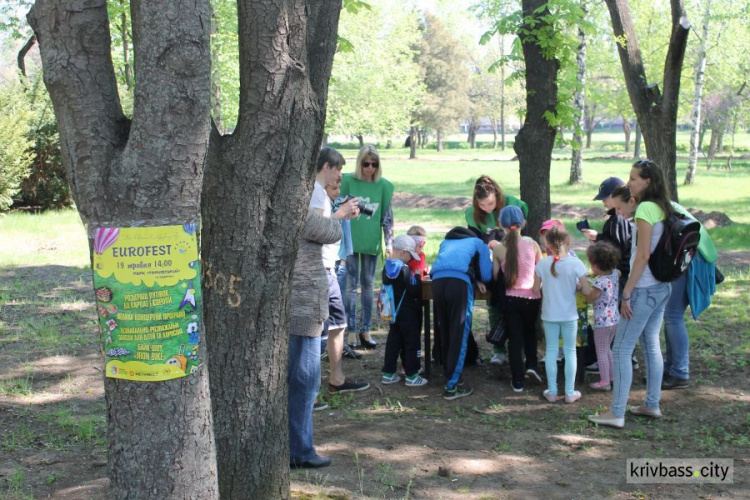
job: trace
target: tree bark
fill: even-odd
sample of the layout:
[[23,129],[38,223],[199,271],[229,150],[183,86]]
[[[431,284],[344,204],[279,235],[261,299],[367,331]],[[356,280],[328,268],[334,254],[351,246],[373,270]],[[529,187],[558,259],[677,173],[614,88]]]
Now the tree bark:
[[[105,0],[74,2],[62,0],[37,0],[27,17],[40,43],[45,83],[50,94],[58,123],[63,161],[82,220],[87,225],[129,226],[137,221],[163,221],[182,222],[198,218],[202,175],[210,128],[209,109],[210,76],[208,0],[196,0],[189,6],[164,0],[133,0],[131,5],[136,62],[136,92],[132,125],[122,113],[111,55],[111,41]],[[203,369],[193,376],[152,383],[105,378],[110,494],[111,498],[184,498],[205,499],[219,498],[207,369]],[[201,335],[199,358],[207,360],[205,341]]]
[[205,277],[204,281],[205,319],[211,333],[210,354],[221,362],[210,365],[221,498],[244,499],[289,498],[289,470],[287,360],[289,299],[292,267],[297,249],[297,239],[307,212],[324,125],[328,86],[336,42],[341,2],[247,0],[239,3],[240,76],[242,85],[237,129],[229,136],[212,132],[204,185],[203,217]]
[[25,62],[25,58],[28,52],[33,48],[37,41],[36,35],[32,35],[20,49],[17,55],[17,65],[21,74],[24,78],[27,77],[26,70]]
[[711,135],[709,144],[708,157],[708,164],[707,168],[710,169],[712,165],[712,161],[714,160],[716,152],[716,147],[720,133],[717,128],[711,128]]
[[597,105],[595,104],[590,104],[586,103],[584,107],[584,119],[586,139],[586,149],[590,149],[592,141],[592,134],[598,123],[596,120],[596,114],[595,116]]
[[[583,182],[583,174],[582,170],[583,164],[582,147],[583,149],[582,132],[585,127],[584,119],[585,101],[585,86],[587,42],[586,35],[583,29],[579,27],[578,32],[579,45],[577,49],[576,59],[577,65],[577,85],[574,97],[574,102],[573,106],[575,123],[572,144],[572,152],[569,184],[577,184]],[[585,3],[581,3],[581,7],[585,16],[587,12],[587,7]]]
[[409,136],[410,140],[409,148],[410,152],[409,159],[416,159],[417,136],[418,132],[416,126],[410,127],[410,132]]
[[622,127],[625,141],[625,145],[624,152],[630,152],[631,130],[630,122],[628,117],[623,115],[622,118]]
[[493,133],[493,149],[497,149],[498,141],[498,120],[491,118],[491,121]]
[[514,149],[519,158],[521,198],[528,203],[530,210],[528,221],[530,234],[537,234],[542,222],[550,217],[550,174],[551,156],[557,130],[550,125],[544,115],[546,111],[555,112],[557,100],[557,92],[556,77],[560,67],[558,59],[544,59],[539,46],[528,33],[532,29],[528,20],[532,19],[537,23],[536,30],[540,27],[549,28],[544,17],[549,15],[546,0],[522,0],[522,8],[525,22],[518,34],[522,44],[526,70],[526,98],[527,112],[523,125],[515,138]]
[[364,142],[363,135],[359,134],[357,134],[354,136],[358,139],[359,145],[360,149],[361,148],[364,146]]
[[697,167],[698,154],[700,150],[699,144],[700,140],[700,133],[702,118],[701,113],[703,84],[706,66],[707,52],[707,40],[709,33],[710,12],[711,6],[711,0],[705,0],[706,2],[702,32],[695,69],[695,83],[693,103],[691,115],[691,123],[690,146],[687,170],[684,184],[689,185],[694,184]]
[[467,141],[470,145],[471,150],[476,148],[476,135],[480,124],[479,119],[473,118],[469,120],[468,129],[468,134]]
[[649,84],[646,75],[630,11],[629,0],[605,0],[609,10],[615,36],[623,42],[618,44],[618,51],[630,99],[642,132],[649,158],[662,168],[673,200],[678,201],[676,174],[676,125],[681,71],[690,27],[682,0],[671,0],[672,28],[663,74],[664,94],[660,92],[658,86]]
[[438,129],[436,132],[437,136],[437,145],[436,150],[441,153],[444,149],[443,138],[443,134],[442,130]]
[[641,158],[641,152],[642,136],[639,123],[636,119],[635,132],[635,142],[633,156],[634,160],[637,160]]

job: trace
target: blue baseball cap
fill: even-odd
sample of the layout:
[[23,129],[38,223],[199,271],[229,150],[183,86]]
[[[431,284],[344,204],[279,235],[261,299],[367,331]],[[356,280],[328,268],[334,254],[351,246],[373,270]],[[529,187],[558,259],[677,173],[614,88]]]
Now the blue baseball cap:
[[510,205],[505,207],[500,211],[499,221],[502,227],[506,228],[510,228],[513,226],[520,228],[524,221],[524,216],[522,210],[518,206]]
[[599,193],[594,197],[594,201],[595,200],[601,201],[611,196],[612,192],[618,187],[626,183],[620,179],[616,177],[609,177],[602,182],[599,187]]

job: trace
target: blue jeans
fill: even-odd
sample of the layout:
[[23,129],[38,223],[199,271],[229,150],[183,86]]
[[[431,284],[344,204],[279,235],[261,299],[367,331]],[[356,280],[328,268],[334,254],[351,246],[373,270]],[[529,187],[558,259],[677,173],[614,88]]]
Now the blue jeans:
[[561,335],[563,342],[565,384],[565,394],[571,396],[575,390],[575,384],[577,365],[576,346],[577,320],[567,321],[542,321],[545,334],[546,351],[545,355],[546,357],[545,367],[548,385],[548,390],[550,394],[555,395],[558,393],[557,381],[557,360],[559,341]]
[[316,453],[313,443],[313,407],[320,387],[321,373],[320,356],[321,348],[320,337],[309,337],[290,335],[288,347],[289,358],[288,371],[289,397],[288,405],[289,421],[290,461],[305,462],[315,457]]
[[646,288],[635,288],[631,294],[632,317],[628,320],[621,318],[613,344],[614,386],[611,410],[614,415],[620,417],[624,416],[632,380],[632,356],[636,342],[640,338],[646,364],[647,376],[647,391],[644,406],[658,409],[660,400],[662,378],[664,366],[659,340],[659,334],[665,309],[671,290],[670,283],[660,283]]
[[[371,320],[374,298],[374,291],[373,286],[378,256],[354,253],[346,258],[346,266],[347,270],[345,304],[348,332],[367,333],[371,330]],[[361,316],[357,322],[357,286],[361,284]]]
[[337,279],[339,284],[339,288],[342,294],[345,295],[347,291],[346,284],[347,286],[347,268],[345,264],[345,260],[340,260],[336,262],[335,270]]
[[687,271],[683,276],[671,283],[672,291],[666,306],[664,315],[665,347],[664,373],[680,379],[689,379],[689,339],[685,319],[685,313],[688,305],[687,284]]

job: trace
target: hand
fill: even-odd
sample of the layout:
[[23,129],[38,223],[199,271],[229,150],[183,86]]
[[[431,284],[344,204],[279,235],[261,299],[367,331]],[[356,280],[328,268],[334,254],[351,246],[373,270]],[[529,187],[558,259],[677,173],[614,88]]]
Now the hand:
[[489,249],[492,250],[496,245],[500,243],[499,241],[495,240],[490,240],[488,244]]
[[596,236],[597,238],[598,233],[596,230],[590,229],[582,229],[581,231],[586,238],[591,241],[596,241]]
[[353,219],[359,216],[358,198],[353,198],[341,204],[336,212],[335,212],[334,216],[337,220],[344,219]]
[[477,287],[480,293],[486,293],[487,290],[485,284],[482,282],[478,282],[477,285]]
[[621,316],[628,320],[631,319],[632,315],[632,309],[630,303],[630,299],[625,300],[624,298],[621,305]]

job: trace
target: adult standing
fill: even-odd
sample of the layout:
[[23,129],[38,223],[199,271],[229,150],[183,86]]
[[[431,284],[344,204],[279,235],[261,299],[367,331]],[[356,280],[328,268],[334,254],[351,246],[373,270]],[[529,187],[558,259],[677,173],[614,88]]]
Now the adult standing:
[[613,346],[614,376],[613,402],[609,411],[601,415],[589,415],[590,422],[620,428],[624,427],[624,417],[633,374],[631,357],[637,340],[642,336],[647,373],[647,390],[644,405],[630,408],[632,414],[661,419],[660,407],[661,387],[664,364],[659,342],[659,335],[666,305],[671,291],[670,283],[658,281],[651,272],[648,262],[664,230],[664,221],[672,209],[663,172],[656,164],[649,160],[642,160],[633,164],[627,185],[638,204],[634,217],[636,224],[632,238],[631,265],[630,277],[624,289],[621,307],[621,320],[618,326]]
[[[368,382],[346,380],[343,370],[342,359],[344,348],[344,331],[346,327],[346,314],[338,281],[336,277],[335,265],[339,257],[340,239],[334,243],[322,245],[322,261],[327,274],[329,316],[324,325],[324,333],[327,333],[327,347],[330,370],[328,390],[332,393],[342,393],[366,390],[370,387]],[[325,217],[337,220],[350,219],[359,215],[357,200],[350,200],[342,203],[334,214],[331,200],[325,189],[330,186],[336,188],[341,184],[342,170],[345,160],[339,152],[326,146],[320,152],[316,166],[316,177],[310,203],[310,207]]]
[[310,208],[301,235],[300,244],[294,265],[290,303],[288,358],[288,376],[289,390],[288,399],[290,454],[290,467],[295,468],[318,468],[330,465],[330,458],[318,455],[313,444],[313,408],[320,386],[320,338],[324,322],[329,316],[327,297],[328,281],[321,257],[322,244],[333,243],[341,239],[341,228],[338,222],[321,214]]
[[[372,214],[362,214],[351,222],[352,239],[354,253],[346,258],[347,278],[347,289],[345,298],[348,332],[358,334],[361,349],[375,349],[377,344],[370,335],[374,296],[373,287],[378,257],[383,251],[383,239],[385,243],[385,251],[391,252],[393,236],[393,216],[391,204],[394,189],[392,184],[382,176],[382,166],[378,150],[373,145],[364,145],[358,154],[354,173],[342,176],[341,194],[354,196],[363,202],[371,205]],[[357,314],[357,287],[361,285],[361,308],[359,318]]]
[[[690,264],[686,273],[671,283],[672,290],[664,315],[665,348],[664,375],[661,388],[667,390],[685,388],[689,386],[689,339],[685,319],[685,312],[689,304],[694,320],[709,306],[716,288],[715,263],[718,256],[716,249],[706,229],[701,223],[699,248]],[[692,215],[679,204],[672,202],[672,206],[675,211],[693,219]]]
[[[499,221],[500,212],[507,205],[521,208],[524,218],[528,217],[528,205],[518,198],[504,193],[497,183],[489,175],[482,175],[475,182],[472,203],[464,212],[466,222],[468,227],[477,231],[484,243],[488,244],[491,250],[504,236]],[[508,361],[506,343],[498,345],[493,345],[493,355],[490,361],[491,364],[502,365]],[[488,303],[489,328],[492,332],[500,320],[501,314],[500,309]],[[474,343],[473,336],[470,336],[470,344]]]

